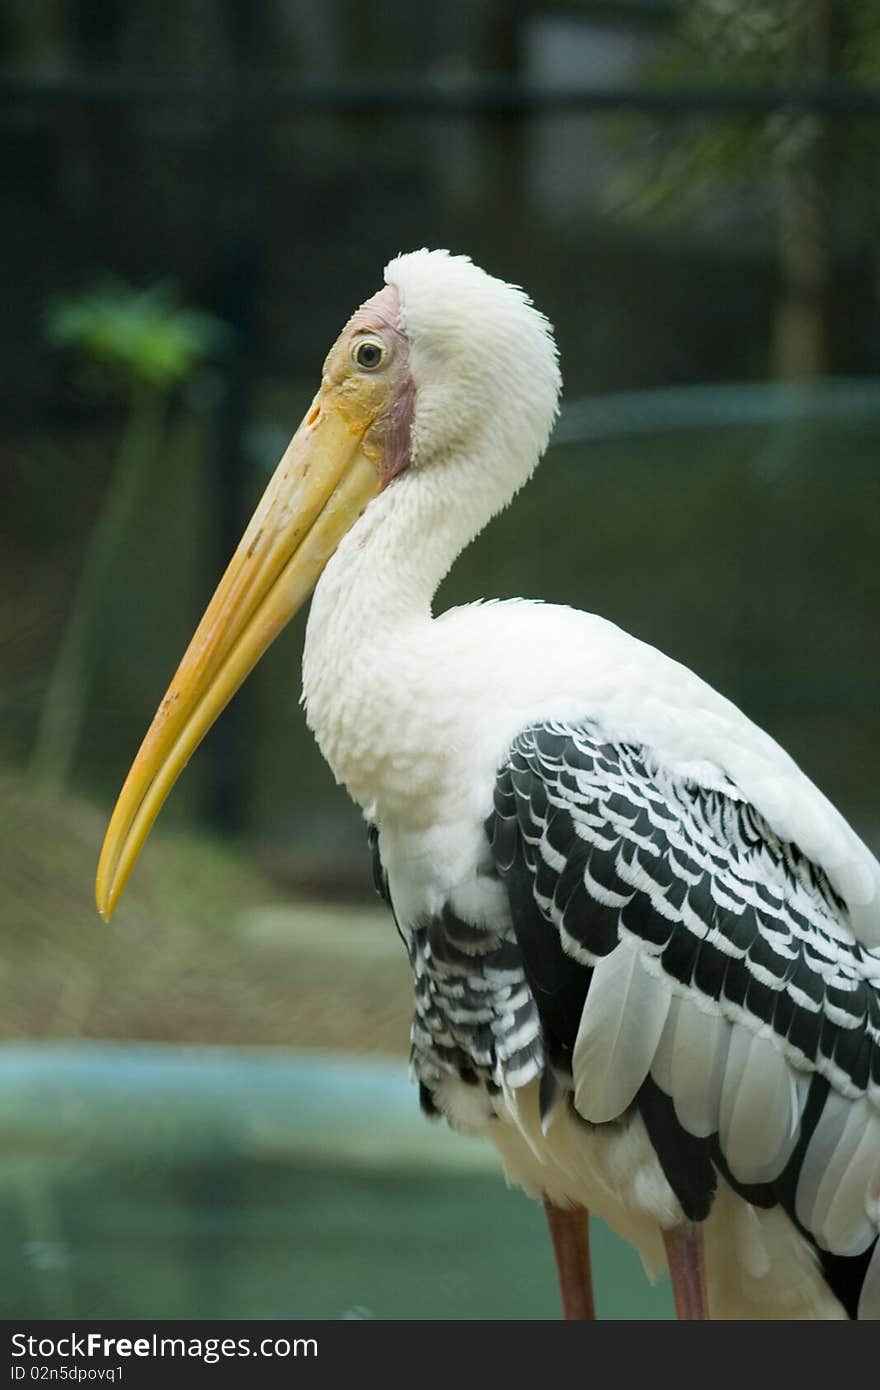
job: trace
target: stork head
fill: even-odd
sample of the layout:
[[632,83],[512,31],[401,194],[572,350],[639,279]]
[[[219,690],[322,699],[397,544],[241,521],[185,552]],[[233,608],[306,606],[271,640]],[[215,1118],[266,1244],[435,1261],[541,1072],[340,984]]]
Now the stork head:
[[102,848],[96,884],[98,911],[109,918],[164,801],[195,748],[273,640],[303,604],[341,540],[380,493],[400,485],[401,477],[437,467],[452,456],[489,460],[500,475],[492,481],[501,506],[525,480],[545,448],[556,412],[561,379],[550,326],[521,290],[489,276],[464,257],[422,250],[396,258],[385,269],[385,286],[354,313],[327,356],[319,390],[275,472],[204,615],[146,735],[118,799]]
[[[465,257],[423,250],[398,257],[385,268],[386,285],[398,294],[401,327],[409,345],[410,374],[417,394],[411,433],[411,463],[428,467],[453,451],[484,460],[488,452],[512,472],[509,494],[532,470],[545,449],[556,414],[561,382],[555,345],[549,323],[520,289],[490,276]],[[479,449],[484,441],[496,446],[489,451]]]

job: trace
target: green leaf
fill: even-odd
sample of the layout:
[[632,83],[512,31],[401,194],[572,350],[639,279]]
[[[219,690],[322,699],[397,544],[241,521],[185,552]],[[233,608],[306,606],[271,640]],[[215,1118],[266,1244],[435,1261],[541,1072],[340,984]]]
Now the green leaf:
[[79,294],[55,297],[45,308],[45,333],[51,346],[73,351],[89,360],[109,367],[130,383],[146,383],[167,392],[184,381],[208,358],[215,357],[227,348],[232,335],[228,325],[212,315],[180,305],[178,288],[166,279],[140,290],[109,276]]

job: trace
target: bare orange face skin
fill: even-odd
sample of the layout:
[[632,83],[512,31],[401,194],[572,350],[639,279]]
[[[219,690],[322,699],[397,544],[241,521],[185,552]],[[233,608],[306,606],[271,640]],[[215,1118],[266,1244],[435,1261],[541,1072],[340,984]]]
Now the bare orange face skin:
[[389,285],[356,310],[326,358],[319,391],[272,478],[195,633],[140,748],[119,797],[104,841],[96,882],[96,899],[101,916],[110,916],[162,805],[191,754],[270,644],[307,599],[331,555],[372,499],[408,466],[415,394],[409,371],[407,339],[399,327],[400,307],[396,289]]

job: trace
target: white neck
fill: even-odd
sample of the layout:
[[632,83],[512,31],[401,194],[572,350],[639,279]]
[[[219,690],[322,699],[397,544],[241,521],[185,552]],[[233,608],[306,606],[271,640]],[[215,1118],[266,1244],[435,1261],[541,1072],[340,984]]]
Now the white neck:
[[403,474],[372,502],[330,560],[313,595],[303,659],[303,696],[309,723],[334,774],[371,817],[413,795],[413,781],[425,768],[425,747],[431,744],[429,722],[437,716],[438,641],[430,606],[437,588],[460,552],[508,500],[512,490],[510,462],[500,475],[474,459],[454,455]]

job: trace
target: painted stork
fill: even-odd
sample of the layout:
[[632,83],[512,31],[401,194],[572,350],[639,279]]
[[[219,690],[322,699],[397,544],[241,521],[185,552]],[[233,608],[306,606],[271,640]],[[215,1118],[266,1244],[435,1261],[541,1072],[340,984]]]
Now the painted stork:
[[522,291],[487,275],[464,257],[424,249],[391,261],[383,288],[355,312],[326,358],[321,387],[270,483],[172,681],[127,778],[108,830],[96,880],[98,908],[108,918],[167,794],[207,729],[314,586],[302,671],[306,718],[334,774],[360,806],[369,825],[377,886],[392,909],[416,978],[411,1062],[424,1111],[496,1143],[510,1180],[545,1203],[567,1317],[593,1317],[586,1213],[596,1212],[636,1247],[652,1276],[669,1264],[678,1317],[880,1317],[880,864],[784,751],[735,707],[682,665],[592,614],[526,601],[478,603],[433,616],[432,597],[456,557],[528,479],[549,441],[561,384],[551,327]]

